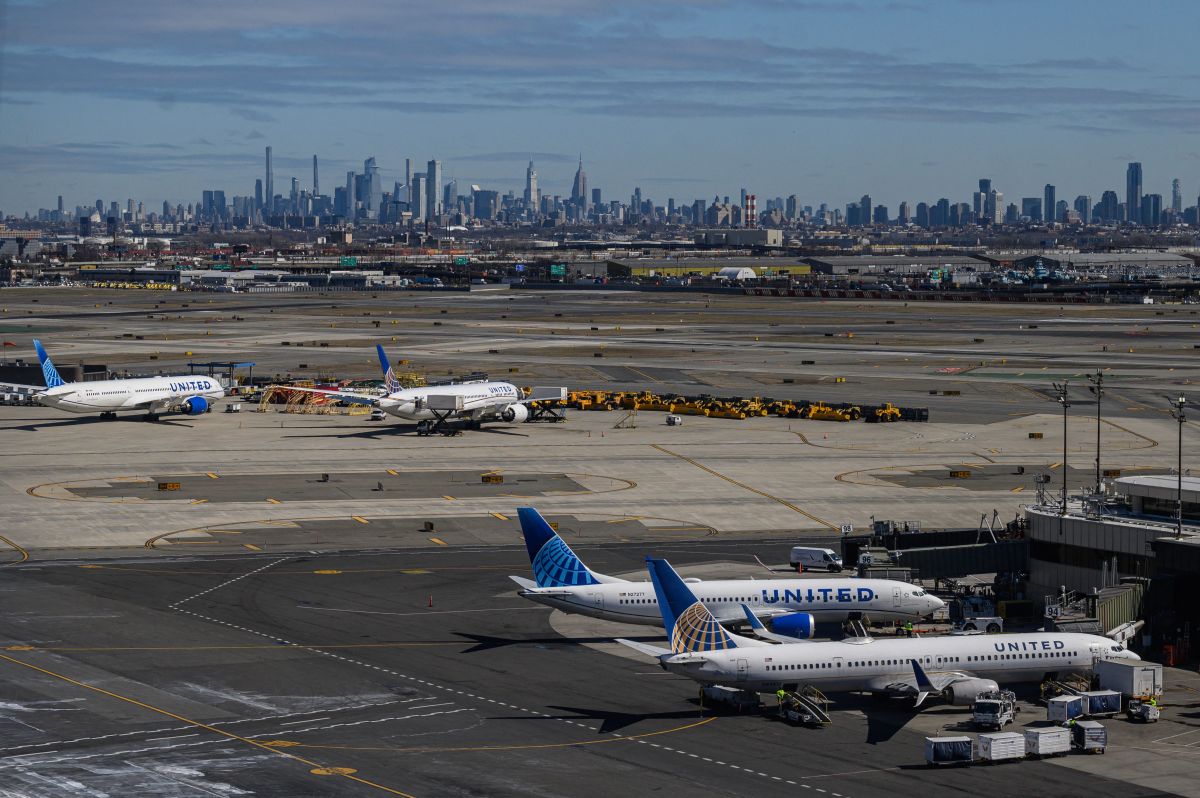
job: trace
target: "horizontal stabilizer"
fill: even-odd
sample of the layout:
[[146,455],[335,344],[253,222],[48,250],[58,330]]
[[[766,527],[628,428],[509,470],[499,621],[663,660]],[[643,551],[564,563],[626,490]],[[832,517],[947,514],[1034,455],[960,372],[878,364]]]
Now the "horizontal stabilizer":
[[509,578],[522,588],[526,590],[537,590],[537,584],[532,580],[510,574]]
[[670,650],[623,638],[619,638],[614,641],[646,655],[656,658],[660,658],[671,655],[673,652]]

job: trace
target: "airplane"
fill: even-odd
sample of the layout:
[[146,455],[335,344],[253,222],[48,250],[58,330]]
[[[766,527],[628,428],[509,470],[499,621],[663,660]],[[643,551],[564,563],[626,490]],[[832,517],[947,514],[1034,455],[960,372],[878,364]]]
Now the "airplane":
[[828,692],[862,691],[884,696],[912,696],[918,708],[929,696],[940,696],[953,706],[970,705],[979,693],[998,689],[998,683],[1039,682],[1057,673],[1091,673],[1096,661],[1106,659],[1141,660],[1138,656],[1105,637],[1075,633],[1030,633],[1001,635],[879,639],[851,638],[843,641],[774,643],[736,635],[725,629],[666,560],[647,557],[647,564],[671,647],[666,649],[626,639],[616,641],[658,660],[664,670],[683,675],[703,684],[734,686],[759,692],[794,691],[806,685]]
[[102,418],[115,418],[118,412],[145,411],[148,419],[153,420],[160,414],[171,412],[194,416],[208,412],[214,403],[225,396],[225,387],[215,378],[193,375],[163,376],[68,383],[60,375],[40,342],[33,340],[45,382],[45,388],[26,386],[34,389],[33,397],[43,406],[74,413],[99,413]]
[[321,394],[352,404],[369,405],[397,417],[416,422],[418,435],[455,434],[459,431],[450,424],[450,420],[462,420],[469,428],[478,429],[483,422],[521,423],[529,418],[528,402],[567,399],[566,387],[535,387],[528,397],[512,383],[475,379],[468,379],[450,384],[403,389],[381,345],[377,345],[377,352],[384,375],[384,394],[372,395],[360,392],[284,386],[289,390]]
[[[727,623],[745,623],[741,603],[750,605],[755,616],[769,618],[774,631],[792,638],[811,638],[817,622],[856,620],[868,615],[872,620],[912,620],[930,614],[944,606],[942,601],[913,585],[893,580],[836,578],[792,579],[687,580],[703,597],[703,601],[718,620]],[[652,584],[645,582],[631,582],[591,571],[534,508],[517,508],[535,580],[510,576],[521,588],[517,595],[566,612],[633,624],[660,625],[662,620]]]

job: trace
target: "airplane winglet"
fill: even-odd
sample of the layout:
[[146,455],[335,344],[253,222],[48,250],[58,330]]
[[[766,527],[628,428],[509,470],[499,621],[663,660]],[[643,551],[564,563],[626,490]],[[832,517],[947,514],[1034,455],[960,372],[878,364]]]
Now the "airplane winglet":
[[919,707],[929,695],[937,692],[936,687],[932,684],[916,659],[910,660],[913,667],[915,679],[918,691],[914,707]]

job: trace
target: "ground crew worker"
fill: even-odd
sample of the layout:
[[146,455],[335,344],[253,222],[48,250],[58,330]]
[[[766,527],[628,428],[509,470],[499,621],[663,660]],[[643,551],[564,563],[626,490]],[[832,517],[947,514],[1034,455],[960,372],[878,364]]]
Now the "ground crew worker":
[[1149,706],[1154,707],[1158,707],[1156,698],[1157,697],[1151,696],[1148,701]]
[[904,629],[908,638],[912,638],[914,629],[913,625],[911,621],[905,621]]
[[776,695],[778,703],[778,707],[780,715],[784,715],[784,706],[786,695],[786,691],[782,689],[776,690]]

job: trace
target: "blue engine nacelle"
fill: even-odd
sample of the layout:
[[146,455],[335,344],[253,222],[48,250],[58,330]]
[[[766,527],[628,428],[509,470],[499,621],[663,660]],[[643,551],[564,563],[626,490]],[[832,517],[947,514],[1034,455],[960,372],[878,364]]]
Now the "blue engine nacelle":
[[780,616],[771,620],[771,627],[774,633],[800,639],[810,639],[814,636],[816,623],[812,615],[808,613],[792,613],[787,615]]
[[180,405],[180,409],[183,414],[191,416],[197,416],[207,412],[210,406],[209,401],[203,397],[195,396],[187,399]]

